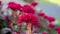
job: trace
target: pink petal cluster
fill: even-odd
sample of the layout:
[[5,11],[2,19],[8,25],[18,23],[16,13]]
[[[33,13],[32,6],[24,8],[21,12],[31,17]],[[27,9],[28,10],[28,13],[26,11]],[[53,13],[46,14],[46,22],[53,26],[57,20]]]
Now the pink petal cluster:
[[50,29],[51,28],[54,28],[56,26],[52,24],[49,24]]
[[36,2],[32,2],[31,5],[35,7],[36,6],[39,4]]
[[8,3],[8,8],[11,8],[13,10],[20,10],[22,6],[19,4],[14,3],[16,2],[12,2]]
[[11,29],[12,27],[12,22],[9,22],[8,25]]
[[56,21],[55,20],[55,18],[50,16],[44,16],[44,18],[48,20],[50,22]]
[[55,29],[58,33],[59,34],[60,34],[60,27],[56,27]]
[[22,11],[26,13],[30,13],[34,14],[35,12],[34,8],[28,5],[24,5],[22,8]]
[[31,23],[33,25],[37,25],[35,26],[40,27],[40,23],[38,23],[38,19],[35,15],[31,14],[25,14],[21,15],[18,21],[18,23],[26,22],[27,23]]
[[40,10],[40,12],[38,14],[39,16],[44,17],[46,14],[42,11],[44,10]]
[[47,15],[41,10],[39,14],[38,15],[46,19],[50,22],[56,21],[55,20],[55,18]]

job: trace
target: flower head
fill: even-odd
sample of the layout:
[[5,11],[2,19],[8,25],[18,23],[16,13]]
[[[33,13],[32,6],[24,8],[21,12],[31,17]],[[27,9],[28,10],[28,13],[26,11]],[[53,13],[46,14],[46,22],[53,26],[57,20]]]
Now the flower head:
[[55,18],[50,16],[44,16],[44,18],[48,20],[50,22],[56,21],[55,20]]
[[42,34],[47,34],[47,32],[42,32]]
[[6,15],[5,20],[8,20],[9,18],[9,16],[7,16]]
[[29,23],[33,24],[31,25],[37,25],[35,26],[40,27],[40,22],[39,24],[38,19],[35,15],[31,14],[25,14],[21,15],[18,21],[20,23],[24,22]]
[[9,22],[8,25],[11,29],[12,27],[12,22]]
[[54,28],[56,26],[52,24],[49,24],[50,29],[51,28]]
[[46,14],[42,11],[44,10],[41,10],[38,15],[44,17],[45,15]]
[[22,9],[22,11],[26,13],[30,13],[34,14],[35,12],[34,8],[28,5],[24,5]]
[[16,2],[12,2],[8,3],[8,8],[11,8],[13,10],[20,10],[22,6],[19,4],[14,3]]
[[36,2],[32,2],[31,5],[33,6],[37,6],[39,4]]
[[60,27],[56,27],[55,29],[58,33],[59,34],[60,34]]

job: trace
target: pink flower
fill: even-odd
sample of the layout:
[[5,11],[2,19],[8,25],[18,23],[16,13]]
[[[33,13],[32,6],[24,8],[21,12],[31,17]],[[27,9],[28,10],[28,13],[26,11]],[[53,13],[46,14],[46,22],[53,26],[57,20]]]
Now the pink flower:
[[5,20],[8,20],[9,18],[9,16],[7,16],[6,15]]
[[18,21],[18,23],[26,22],[27,23],[31,23],[33,25],[37,25],[35,26],[40,27],[40,22],[39,24],[38,19],[35,15],[31,14],[25,14],[21,15]]
[[0,1],[0,6],[2,3],[2,1]]
[[33,6],[37,6],[39,4],[36,2],[32,2],[31,5]]
[[50,29],[51,28],[54,28],[56,26],[52,24],[49,24]]
[[58,33],[59,34],[60,34],[60,27],[56,27],[55,29]]
[[9,22],[8,24],[11,29],[12,27],[12,22]]
[[24,5],[22,9],[22,11],[26,13],[30,13],[34,14],[35,12],[34,8],[28,5]]
[[8,8],[11,8],[13,10],[20,10],[22,6],[19,4],[14,3],[16,2],[12,2],[8,3]]
[[21,10],[22,7],[21,4],[17,4],[17,9],[20,10]]
[[47,32],[42,32],[42,34],[47,34]]
[[55,18],[50,16],[44,16],[44,18],[48,20],[50,22],[56,21],[55,20]]
[[44,17],[45,15],[46,14],[42,11],[44,10],[41,10],[38,15]]

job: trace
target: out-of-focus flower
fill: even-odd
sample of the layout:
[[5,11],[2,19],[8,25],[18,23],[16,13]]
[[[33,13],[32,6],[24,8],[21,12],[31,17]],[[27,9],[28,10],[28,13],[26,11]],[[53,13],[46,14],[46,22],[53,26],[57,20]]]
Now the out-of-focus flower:
[[12,22],[9,22],[8,24],[11,29],[12,27]]
[[38,14],[40,16],[44,17],[46,15],[43,11],[42,9]]
[[40,27],[40,22],[39,24],[38,19],[35,15],[31,14],[25,14],[21,15],[18,21],[18,23],[26,22],[27,23],[31,23],[33,25],[37,25],[35,26]]
[[9,16],[5,16],[5,20],[8,20],[9,18]]
[[56,26],[52,24],[49,24],[50,29],[51,28],[54,28]]
[[8,8],[10,8],[14,10],[20,10],[22,6],[21,5],[14,2],[10,2],[9,4],[8,2]]
[[2,1],[0,1],[0,5],[2,5]]
[[30,13],[34,14],[35,12],[34,8],[28,5],[24,5],[22,9],[22,11],[26,13]]
[[55,30],[56,30],[58,34],[60,34],[60,27],[56,27]]
[[48,20],[50,22],[56,21],[55,20],[55,18],[50,16],[44,16],[44,18]]
[[22,9],[22,8],[21,4],[17,4],[17,9],[21,11]]
[[32,2],[31,5],[35,7],[36,6],[39,4],[36,2]]
[[42,34],[47,34],[47,32],[42,32]]

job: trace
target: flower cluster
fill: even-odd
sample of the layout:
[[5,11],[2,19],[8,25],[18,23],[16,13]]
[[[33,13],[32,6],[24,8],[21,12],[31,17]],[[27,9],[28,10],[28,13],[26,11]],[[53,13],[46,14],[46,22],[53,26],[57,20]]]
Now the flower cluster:
[[22,11],[26,13],[30,13],[34,14],[35,12],[34,8],[29,5],[25,5],[22,7]]
[[47,15],[41,10],[39,14],[38,13],[39,16],[44,18],[48,20],[50,22],[56,21],[55,20],[55,18]]
[[44,18],[48,20],[50,22],[56,21],[55,20],[55,18],[50,16],[45,16]]
[[12,2],[8,3],[8,8],[11,8],[13,10],[19,10],[23,7],[19,4],[14,3],[16,2]]
[[39,14],[37,14],[41,17],[42,17],[47,20],[49,24],[47,25],[51,28],[54,28],[56,26],[52,24],[51,23],[55,21],[55,18],[50,16],[46,15],[46,13],[41,10]]
[[18,23],[26,22],[27,23],[31,23],[33,25],[37,25],[35,26],[40,27],[40,22],[39,24],[38,19],[35,15],[31,14],[25,14],[21,15],[18,21]]

